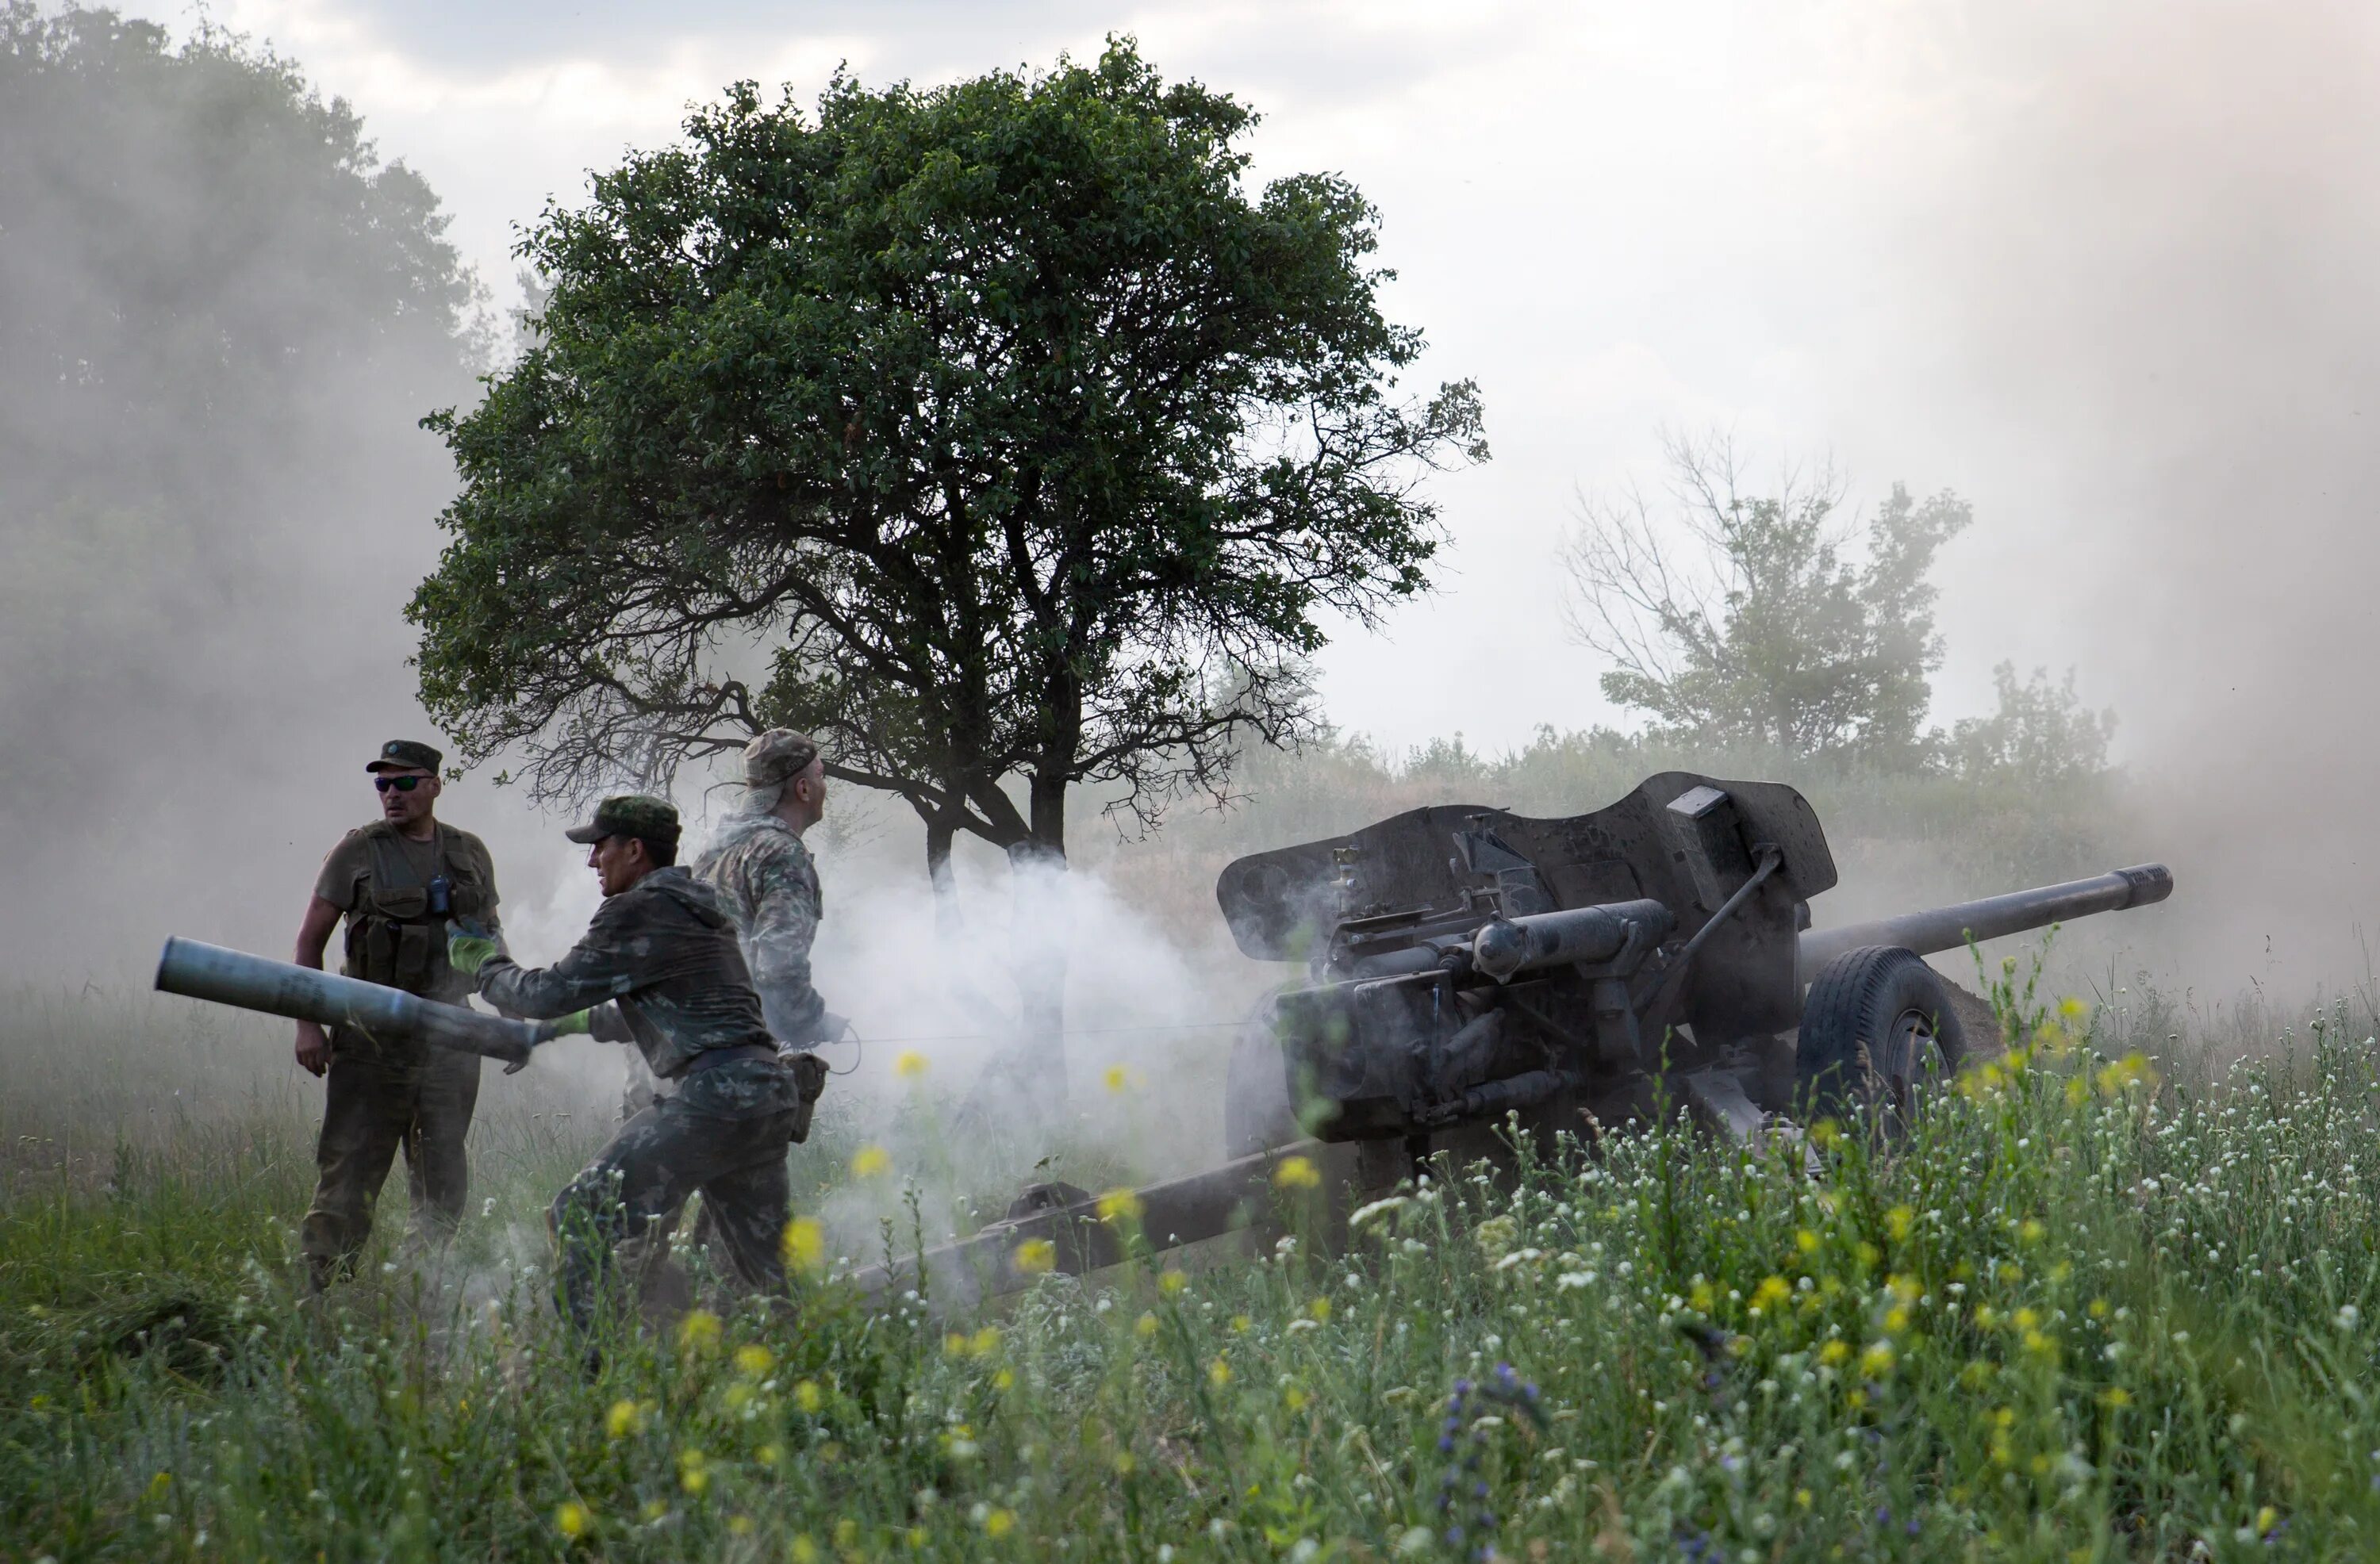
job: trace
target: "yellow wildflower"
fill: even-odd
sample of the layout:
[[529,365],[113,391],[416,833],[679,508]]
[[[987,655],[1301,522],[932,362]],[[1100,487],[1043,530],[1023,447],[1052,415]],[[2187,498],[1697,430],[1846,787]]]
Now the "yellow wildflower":
[[1103,1073],[1102,1078],[1106,1090],[1112,1094],[1122,1094],[1129,1090],[1135,1085],[1135,1073],[1121,1063],[1109,1065]]
[[1099,1197],[1096,1208],[1101,1221],[1138,1220],[1144,1208],[1140,1198],[1132,1190],[1120,1188],[1109,1191]]
[[680,1324],[678,1334],[679,1346],[686,1351],[706,1352],[717,1347],[721,1334],[721,1322],[716,1315],[698,1309],[688,1314]]
[[1168,1296],[1178,1294],[1186,1287],[1188,1279],[1186,1274],[1177,1269],[1168,1269],[1162,1273],[1160,1279],[1160,1290]]
[[1795,1240],[1797,1248],[1804,1255],[1814,1254],[1821,1247],[1821,1242],[1816,1233],[1807,1229],[1803,1229],[1796,1231]]
[[1014,1527],[1015,1517],[1012,1511],[1004,1508],[992,1509],[986,1516],[983,1524],[987,1534],[995,1540],[1005,1536]]
[[637,1404],[630,1400],[623,1399],[613,1402],[606,1413],[606,1427],[609,1437],[615,1440],[623,1438],[642,1427],[643,1418]]
[[824,1234],[822,1225],[814,1218],[805,1217],[793,1219],[785,1227],[781,1245],[784,1261],[789,1265],[804,1270],[816,1270],[824,1261]]
[[1152,1313],[1144,1312],[1135,1322],[1135,1334],[1144,1339],[1153,1336],[1159,1328],[1160,1323],[1157,1316]]
[[890,1170],[892,1162],[889,1153],[882,1146],[868,1145],[859,1148],[852,1158],[850,1166],[855,1177],[868,1179],[880,1176]]
[[1277,1164],[1273,1175],[1274,1182],[1282,1189],[1311,1189],[1320,1186],[1322,1177],[1310,1159],[1303,1156],[1293,1155],[1283,1158]]
[[734,1363],[738,1371],[749,1377],[758,1378],[764,1376],[774,1365],[773,1354],[764,1346],[755,1343],[747,1343],[737,1349],[734,1355]]
[[1309,1304],[1306,1312],[1311,1318],[1318,1322],[1327,1322],[1331,1315],[1332,1306],[1327,1297],[1317,1296]]
[[1763,1279],[1755,1291],[1752,1302],[1754,1306],[1764,1310],[1783,1303],[1790,1299],[1791,1291],[1790,1285],[1779,1276],[1772,1275]]
[[1211,1383],[1220,1388],[1228,1384],[1232,1377],[1232,1370],[1223,1359],[1218,1357],[1211,1364],[1208,1375]]
[[794,1539],[789,1551],[793,1564],[815,1564],[820,1556],[817,1546],[808,1534],[799,1534]]
[[823,1400],[819,1386],[812,1380],[805,1379],[798,1382],[795,1388],[795,1399],[799,1410],[806,1413],[815,1414],[820,1408]]
[[728,1529],[733,1535],[745,1536],[751,1534],[755,1528],[753,1519],[747,1514],[738,1513],[731,1518],[728,1524]]
[[927,1073],[930,1063],[928,1057],[916,1049],[905,1049],[896,1056],[893,1066],[895,1074],[904,1079],[916,1079]]
[[1862,1371],[1868,1376],[1880,1377],[1890,1371],[1895,1362],[1895,1352],[1888,1341],[1879,1340],[1873,1343],[1862,1353],[1860,1364]]
[[565,1502],[556,1510],[555,1524],[565,1538],[575,1540],[582,1536],[589,1528],[590,1517],[586,1508],[577,1502]]
[[1822,1365],[1831,1366],[1838,1365],[1848,1360],[1851,1354],[1848,1345],[1840,1340],[1827,1341],[1820,1349],[1818,1358]]
[[1896,1241],[1906,1240],[1913,1226],[1915,1215],[1912,1207],[1901,1204],[1890,1209],[1886,1215],[1886,1225],[1890,1237]]
[[1026,1240],[1017,1245],[1013,1255],[1014,1264],[1019,1272],[1028,1274],[1046,1273],[1054,1267],[1055,1255],[1054,1243],[1046,1239]]

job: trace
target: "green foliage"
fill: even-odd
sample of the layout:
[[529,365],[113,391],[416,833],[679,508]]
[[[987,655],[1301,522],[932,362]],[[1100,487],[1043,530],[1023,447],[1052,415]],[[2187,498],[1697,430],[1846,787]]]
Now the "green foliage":
[[[522,248],[550,290],[523,356],[474,410],[431,419],[454,448],[465,488],[442,519],[455,540],[413,601],[424,698],[474,759],[520,746],[540,788],[576,792],[622,770],[655,774],[780,721],[820,734],[835,776],[901,794],[939,831],[1062,851],[1064,790],[1084,780],[1118,784],[1132,804],[1217,780],[1239,732],[1286,738],[1311,720],[1293,661],[1320,644],[1323,610],[1367,620],[1383,602],[1424,589],[1435,515],[1411,480],[1440,460],[1483,457],[1476,393],[1466,382],[1414,403],[1390,394],[1423,343],[1378,312],[1374,210],[1342,178],[1295,175],[1245,193],[1247,109],[1195,83],[1166,84],[1124,42],[1092,65],[873,91],[838,76],[811,116],[744,83],[688,118],[686,145],[635,156],[597,178],[591,204],[549,210]],[[747,678],[755,639],[771,654],[766,681]]]
[[1850,558],[1852,531],[1838,515],[1842,489],[1831,477],[1787,475],[1774,494],[1747,494],[1730,445],[1674,440],[1670,446],[1682,526],[1697,558],[1683,555],[1642,500],[1587,508],[1565,554],[1574,595],[1569,608],[1573,632],[1617,664],[1600,681],[1611,701],[1649,712],[1666,736],[1704,744],[1847,756],[1876,767],[1913,769],[1929,748],[1921,728],[1943,649],[1932,624],[1937,588],[1927,579],[1937,551],[1971,523],[1970,508],[1948,491],[1920,502],[1899,483],[1868,520],[1864,558]]
[[2112,709],[2095,712],[2082,705],[2076,693],[2074,673],[2070,668],[2061,685],[2050,685],[2046,670],[2036,668],[2025,685],[2017,684],[2012,663],[2003,661],[1993,670],[1998,706],[1991,717],[1961,720],[1954,725],[1947,748],[1952,767],[1967,776],[2008,778],[2034,787],[2056,788],[2089,782],[2107,771],[2107,752],[2117,723]]
[[384,375],[403,358],[415,392],[425,394],[455,366],[473,294],[427,185],[402,164],[382,165],[346,102],[322,103],[291,63],[211,26],[176,50],[160,26],[72,6],[49,15],[24,0],[0,6],[0,206],[9,236],[0,264],[0,497],[53,503],[64,494],[179,504],[194,483],[223,503],[251,473],[225,473],[225,457],[259,429],[284,439],[306,418],[323,372],[372,360]]
[[1319,1254],[1314,1231],[1208,1270],[1157,1256],[1081,1283],[1054,1276],[1001,1316],[932,1319],[913,1306],[871,1315],[817,1281],[795,1321],[739,1315],[613,1343],[593,1376],[553,1330],[531,1252],[508,1252],[590,1132],[485,1148],[496,1217],[474,1218],[445,1277],[398,1267],[309,1307],[292,1299],[285,1228],[305,1187],[292,1125],[251,1120],[255,1136],[165,1137],[107,1191],[18,1191],[0,1218],[0,1509],[13,1550],[74,1558],[261,1557],[734,1558],[1464,1558],[1490,1541],[1500,1556],[1853,1559],[2364,1558],[2380,1520],[2380,1420],[2362,1390],[2380,1363],[2380,1170],[2368,1128],[2380,1060],[2342,1016],[2317,1017],[2311,1052],[2204,1074],[2168,1055],[2164,1085],[2129,1037],[2160,1017],[2025,1010],[2023,988],[2001,985],[2014,1050],[1983,1064],[1887,1155],[1821,1126],[1815,1170],[1675,1131],[1517,1153],[1509,1177],[1455,1169],[1357,1213],[1346,1257]]

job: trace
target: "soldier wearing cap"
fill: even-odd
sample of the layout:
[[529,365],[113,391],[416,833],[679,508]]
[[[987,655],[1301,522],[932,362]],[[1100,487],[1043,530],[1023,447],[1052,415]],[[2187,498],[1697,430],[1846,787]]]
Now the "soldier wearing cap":
[[[459,1223],[468,1188],[465,1142],[479,1091],[480,1061],[476,1056],[414,1044],[385,1043],[344,1027],[328,1036],[315,1023],[298,1022],[295,1057],[303,1069],[327,1079],[325,1111],[318,1148],[318,1187],[299,1232],[311,1282],[318,1290],[351,1266],[370,1235],[374,1204],[398,1149],[405,1153],[413,1201],[408,1243],[443,1243]],[[382,818],[350,832],[325,858],[296,940],[295,962],[320,969],[332,929],[345,919],[344,973],[450,1003],[462,1001],[471,984],[446,961],[447,924],[454,919],[494,934],[498,927],[496,886],[491,859],[480,838],[434,818],[443,756],[428,744],[400,739],[387,742],[368,767],[378,791]]]
[[604,1279],[621,1244],[699,1190],[739,1280],[755,1291],[781,1291],[785,1282],[780,1246],[788,1218],[787,1146],[806,1135],[810,1106],[826,1073],[814,1054],[781,1061],[737,941],[734,922],[712,891],[675,863],[680,830],[676,810],[663,799],[635,795],[603,800],[589,823],[568,831],[571,840],[587,845],[605,899],[582,940],[551,968],[524,970],[490,940],[459,934],[449,943],[452,961],[500,1011],[531,1018],[572,1017],[600,1040],[633,1042],[651,1073],[675,1089],[633,1116],[553,1203],[549,1216],[560,1250],[557,1301],[571,1322],[584,1331],[595,1322]]
[[815,739],[780,728],[755,737],[744,751],[745,798],[696,863],[694,876],[711,886],[735,922],[770,1028],[781,1044],[794,1049],[840,1037],[844,1019],[827,1012],[811,981],[811,949],[822,911],[819,876],[802,835],[822,818],[826,794],[823,760]]

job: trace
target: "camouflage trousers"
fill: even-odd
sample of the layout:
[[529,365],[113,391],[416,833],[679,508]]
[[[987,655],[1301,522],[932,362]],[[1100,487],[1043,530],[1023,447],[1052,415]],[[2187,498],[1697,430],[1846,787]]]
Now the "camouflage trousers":
[[317,1148],[318,1185],[299,1232],[311,1282],[319,1288],[352,1267],[370,1234],[375,1204],[399,1149],[406,1157],[411,1202],[408,1244],[443,1245],[462,1218],[468,1188],[465,1142],[479,1094],[482,1061],[478,1056],[444,1049],[382,1050],[365,1039],[342,1033],[335,1037],[326,1083],[325,1112]]
[[786,1158],[801,1105],[792,1073],[771,1058],[737,1061],[685,1076],[674,1094],[640,1109],[555,1200],[548,1215],[558,1248],[557,1303],[565,1317],[580,1330],[591,1329],[604,1303],[606,1285],[619,1267],[620,1249],[633,1239],[650,1243],[653,1230],[698,1192],[739,1285],[755,1292],[782,1293],[786,1286],[781,1246],[790,1210]]

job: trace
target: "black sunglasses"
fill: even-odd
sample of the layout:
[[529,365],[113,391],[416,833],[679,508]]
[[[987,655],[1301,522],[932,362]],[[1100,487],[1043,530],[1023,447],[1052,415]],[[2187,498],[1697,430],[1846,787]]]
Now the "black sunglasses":
[[392,789],[410,794],[420,783],[434,779],[414,775],[393,776],[380,775],[374,778],[375,788],[382,794]]

